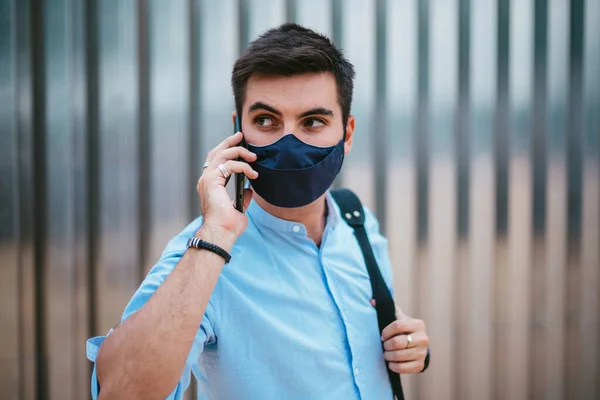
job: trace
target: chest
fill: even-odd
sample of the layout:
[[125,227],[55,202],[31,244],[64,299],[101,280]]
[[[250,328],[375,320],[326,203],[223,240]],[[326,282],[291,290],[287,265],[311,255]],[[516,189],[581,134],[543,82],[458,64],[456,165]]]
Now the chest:
[[319,331],[322,344],[328,337],[337,344],[344,339],[343,332],[351,327],[361,328],[370,323],[376,328],[376,313],[370,302],[372,295],[371,285],[361,252],[353,237],[340,238],[329,232],[319,250],[308,238],[275,239],[268,241],[250,240],[242,241],[237,250],[243,263],[233,264],[224,270],[218,284],[221,319],[219,328],[222,335],[233,329],[254,332],[277,342],[295,334],[307,336]]
[[[216,327],[217,345],[203,353],[203,366],[215,390],[231,393],[250,387],[261,393],[265,399],[277,393],[303,393],[305,398],[331,398],[331,380],[335,381],[342,398],[352,398],[345,395],[355,393],[357,383],[356,370],[371,371],[359,377],[370,387],[384,376],[381,349],[375,309],[369,303],[372,294],[368,275],[362,261],[362,254],[351,246],[329,246],[326,239],[321,249],[305,244],[242,242],[236,251],[246,256],[244,265],[231,265],[223,271],[217,286],[219,320]],[[225,376],[236,376],[232,385],[232,379],[220,379]],[[263,382],[263,386],[255,388],[256,382]]]

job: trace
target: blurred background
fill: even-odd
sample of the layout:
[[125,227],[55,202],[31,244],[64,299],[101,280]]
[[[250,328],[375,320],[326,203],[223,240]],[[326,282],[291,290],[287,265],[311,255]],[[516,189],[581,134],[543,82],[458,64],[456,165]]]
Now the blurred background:
[[336,185],[353,188],[377,215],[388,238],[394,266],[397,301],[407,314],[426,319],[432,342],[433,364],[425,375],[403,378],[408,399],[600,399],[600,0],[591,0],[81,0],[0,0],[0,399],[88,399],[91,364],[85,359],[85,339],[108,332],[118,321],[127,302],[168,241],[200,212],[195,187],[206,152],[231,133],[233,101],[229,83],[231,66],[252,38],[284,21],[296,21],[331,36],[357,69],[353,114],[357,117],[356,144]]

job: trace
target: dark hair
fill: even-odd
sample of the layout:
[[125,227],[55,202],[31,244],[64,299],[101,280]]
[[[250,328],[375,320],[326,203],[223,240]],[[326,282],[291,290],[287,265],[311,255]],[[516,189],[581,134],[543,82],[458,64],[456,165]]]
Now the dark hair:
[[345,125],[350,113],[353,91],[354,66],[343,56],[341,51],[327,37],[309,29],[293,23],[286,23],[278,27],[268,30],[252,42],[235,64],[233,68],[231,81],[237,113],[241,115],[245,94],[246,85],[251,75],[255,74],[270,76],[291,76],[305,73],[326,72],[332,72],[336,81],[338,100],[342,110],[342,119]]

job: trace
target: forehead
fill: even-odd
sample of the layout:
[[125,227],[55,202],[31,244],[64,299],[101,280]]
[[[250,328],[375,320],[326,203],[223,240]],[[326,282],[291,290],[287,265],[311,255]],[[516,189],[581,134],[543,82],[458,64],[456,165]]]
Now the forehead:
[[316,107],[326,107],[338,114],[339,106],[337,99],[337,88],[334,76],[328,72],[311,73],[289,76],[272,76],[252,75],[247,82],[245,93],[244,110],[251,104],[260,101],[276,108],[284,112],[289,110],[295,112],[310,109]]

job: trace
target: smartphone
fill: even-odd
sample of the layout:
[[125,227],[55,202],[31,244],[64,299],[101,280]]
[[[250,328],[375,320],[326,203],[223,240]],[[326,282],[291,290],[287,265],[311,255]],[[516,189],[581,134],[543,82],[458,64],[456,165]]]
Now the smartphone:
[[[235,173],[235,206],[238,211],[243,213],[244,196],[245,176],[243,173]],[[234,120],[234,127],[233,132],[234,134],[241,131],[241,122],[240,118],[237,114]],[[246,148],[246,142],[244,138],[240,144],[242,147]],[[238,157],[238,161],[244,161],[244,160]]]

